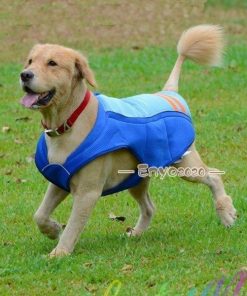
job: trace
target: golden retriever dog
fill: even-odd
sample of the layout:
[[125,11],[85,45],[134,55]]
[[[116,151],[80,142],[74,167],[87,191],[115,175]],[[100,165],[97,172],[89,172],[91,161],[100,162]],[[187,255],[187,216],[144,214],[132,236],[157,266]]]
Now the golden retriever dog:
[[[61,174],[69,174],[63,165],[67,159],[88,136],[94,127],[99,111],[99,101],[96,95],[88,91],[87,85],[96,86],[95,78],[86,58],[78,52],[72,49],[57,45],[47,44],[37,44],[30,50],[24,70],[20,73],[20,82],[22,89],[26,93],[21,102],[25,107],[40,111],[45,132],[43,134],[43,143],[48,151],[43,151],[50,163],[40,171],[44,172],[49,166],[51,178],[56,177],[59,183],[60,173],[52,171],[54,167],[61,168]],[[42,203],[36,212],[34,218],[41,232],[51,239],[58,239],[58,244],[50,253],[50,257],[64,256],[71,253],[98,199],[102,196],[102,192],[106,192],[124,182],[137,167],[140,162],[134,153],[129,148],[121,148],[104,153],[88,162],[69,178],[68,189],[50,182]],[[173,69],[162,91],[168,91],[177,92],[181,66],[186,59],[190,59],[200,64],[215,65],[219,64],[222,56],[223,44],[223,36],[222,29],[215,25],[199,25],[189,29],[182,34],[177,47],[178,57]],[[208,186],[212,192],[215,208],[222,223],[226,226],[231,226],[236,218],[236,211],[232,203],[231,197],[226,194],[221,177],[205,165],[198,154],[193,141],[189,147],[189,153],[185,153],[181,159],[171,164],[175,168],[204,168],[205,175],[181,176],[187,180],[202,183]],[[129,236],[141,235],[148,227],[152,218],[155,208],[151,200],[148,190],[150,178],[146,177],[134,186],[127,188],[140,207],[140,215],[135,226],[127,232]],[[55,208],[67,197],[70,192],[73,197],[73,205],[71,214],[65,227],[50,218]],[[168,94],[162,97],[173,107],[176,99]],[[161,98],[157,96],[153,101],[153,106],[158,103]],[[119,171],[130,171],[130,174],[120,174]],[[39,158],[43,157],[42,152],[39,151]],[[109,144],[105,142],[103,146]]]

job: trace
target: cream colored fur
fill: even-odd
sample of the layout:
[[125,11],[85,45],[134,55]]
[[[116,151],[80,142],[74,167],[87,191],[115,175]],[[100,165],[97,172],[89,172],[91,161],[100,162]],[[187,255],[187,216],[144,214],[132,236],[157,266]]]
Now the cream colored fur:
[[[118,170],[129,169],[135,169],[139,161],[127,150],[120,150],[97,158],[82,169],[71,179],[71,193],[74,200],[71,215],[65,227],[61,224],[51,219],[50,217],[55,208],[69,195],[64,191],[52,184],[49,185],[43,201],[34,216],[36,222],[41,232],[52,239],[59,239],[58,244],[50,254],[50,257],[67,255],[73,251],[88,218],[103,190],[113,187],[128,176],[118,174]],[[54,86],[58,92],[48,107],[39,109],[47,126],[55,128],[64,122],[80,103],[87,89],[86,82],[95,85],[94,77],[85,57],[73,50],[60,46],[47,44],[35,46],[29,54],[28,60],[32,59],[32,64],[27,63],[25,68],[34,72],[35,77],[32,87],[34,91],[47,91]],[[180,71],[184,60],[189,58],[200,63],[213,64],[220,61],[222,50],[222,31],[218,26],[202,25],[190,29],[183,34],[178,43],[178,49],[179,57],[169,78],[164,88],[177,90]],[[58,137],[46,137],[48,149],[48,157],[50,162],[63,163],[69,154],[80,144],[90,131],[95,121],[97,113],[97,99],[92,95],[89,104],[77,120],[70,131]],[[182,161],[175,167],[204,167],[207,172],[205,177],[186,178],[190,181],[203,183],[207,185],[212,192],[216,209],[222,223],[226,226],[232,225],[236,217],[236,211],[233,206],[231,199],[225,192],[223,183],[219,175],[213,175],[202,161],[193,143],[191,153],[184,157]],[[135,226],[128,232],[129,236],[139,235],[149,226],[155,209],[148,192],[149,179],[145,178],[137,187],[128,190],[140,206],[140,216]],[[46,65],[49,59],[54,59],[58,61],[59,67],[51,69]]]
[[182,65],[185,59],[190,59],[196,63],[214,66],[218,66],[221,65],[224,45],[223,32],[222,26],[214,25],[209,25],[200,25],[190,28],[182,34],[179,41],[177,45],[178,58],[172,71],[163,89],[178,91],[178,85],[179,77]]

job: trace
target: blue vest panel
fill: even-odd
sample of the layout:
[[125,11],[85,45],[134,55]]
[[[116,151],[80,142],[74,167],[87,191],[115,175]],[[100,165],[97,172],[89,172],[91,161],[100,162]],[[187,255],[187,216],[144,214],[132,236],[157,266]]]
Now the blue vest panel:
[[[44,132],[41,136],[38,143],[35,158],[35,162],[38,169],[48,180],[66,191],[70,192],[70,180],[73,175],[87,164],[98,157],[113,151],[125,148],[130,150],[140,163],[148,164],[148,166],[165,167],[170,165],[181,158],[194,141],[195,134],[189,109],[184,99],[178,93],[171,91],[163,91],[159,93],[161,94],[172,97],[183,105],[185,112],[175,111],[172,105],[166,100],[159,96],[151,94],[144,94],[122,99],[111,98],[100,94],[96,95],[98,102],[98,111],[95,123],[91,131],[81,144],[69,155],[63,164],[49,163],[46,142]],[[102,192],[102,196],[114,193],[136,186],[141,180],[136,172],[115,187]]]

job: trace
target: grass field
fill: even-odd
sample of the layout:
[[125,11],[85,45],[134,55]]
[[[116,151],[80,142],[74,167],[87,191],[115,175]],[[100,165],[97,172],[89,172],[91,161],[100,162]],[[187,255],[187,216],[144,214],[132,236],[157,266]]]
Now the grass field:
[[[156,205],[157,211],[150,228],[141,238],[127,238],[123,234],[128,226],[133,226],[138,216],[138,207],[126,192],[100,200],[73,254],[65,258],[49,260],[46,256],[56,244],[39,233],[32,217],[42,198],[46,187],[46,182],[36,169],[30,157],[34,153],[37,140],[41,131],[39,113],[25,110],[17,103],[22,94],[18,84],[18,76],[22,66],[17,61],[17,51],[5,53],[0,65],[0,125],[3,129],[0,133],[0,171],[1,175],[0,192],[0,295],[172,295],[201,295],[207,284],[225,277],[224,288],[240,269],[247,265],[247,218],[247,171],[246,167],[247,121],[246,95],[247,67],[246,43],[241,35],[229,34],[234,42],[227,47],[224,69],[210,69],[187,62],[184,66],[180,86],[180,92],[187,100],[191,108],[197,134],[197,148],[208,165],[227,171],[224,180],[227,191],[233,198],[239,217],[234,227],[227,229],[220,224],[215,213],[210,192],[205,186],[188,183],[177,178],[153,179],[151,187],[151,194]],[[176,57],[175,49],[169,46],[157,45],[141,47],[137,50],[126,48],[104,48],[90,51],[88,57],[95,72],[100,92],[119,97],[145,92],[155,92],[161,88],[172,67]],[[55,212],[54,217],[65,223],[70,213],[72,202],[70,196]],[[123,224],[109,220],[108,216],[110,212],[127,217]],[[119,293],[115,288],[107,292],[112,283],[119,287]],[[247,295],[246,283],[239,295]],[[228,9],[228,1],[224,1]]]

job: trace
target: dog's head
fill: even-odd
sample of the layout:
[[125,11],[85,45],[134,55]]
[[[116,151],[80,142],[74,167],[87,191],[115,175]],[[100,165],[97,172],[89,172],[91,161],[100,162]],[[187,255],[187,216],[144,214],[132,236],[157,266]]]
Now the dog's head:
[[76,84],[84,79],[91,85],[95,87],[95,81],[93,73],[89,67],[87,60],[84,56],[74,50],[57,45],[45,44],[39,44],[34,46],[30,52],[24,69],[20,74],[20,83],[26,94],[22,99],[21,102],[25,107],[35,109],[43,109],[55,104],[62,107],[65,104],[72,94]]

